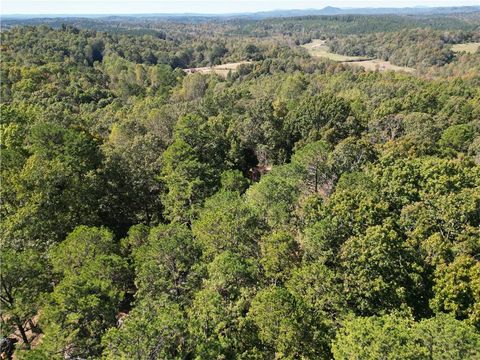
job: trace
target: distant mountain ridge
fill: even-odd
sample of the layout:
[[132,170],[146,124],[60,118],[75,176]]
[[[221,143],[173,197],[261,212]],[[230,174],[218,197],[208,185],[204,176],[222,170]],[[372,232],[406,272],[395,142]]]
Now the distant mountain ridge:
[[478,6],[431,7],[428,7],[381,8],[341,8],[328,6],[321,9],[300,9],[278,10],[249,13],[230,13],[220,14],[198,13],[162,13],[140,14],[39,14],[9,14],[1,15],[1,19],[17,19],[22,20],[36,18],[100,18],[123,17],[160,18],[184,18],[188,17],[209,18],[235,18],[262,19],[280,17],[290,17],[309,16],[328,15],[332,16],[337,15],[386,15],[390,14],[411,15],[440,15],[464,13],[473,13],[480,12],[480,5]]
[[480,12],[480,5],[478,6],[441,7],[419,7],[391,8],[343,8],[331,7],[329,6],[322,9],[285,10],[281,10],[255,13],[254,15],[259,16],[265,15],[266,17],[303,16],[328,15],[381,15],[392,14],[415,15],[430,15],[441,14],[468,13]]

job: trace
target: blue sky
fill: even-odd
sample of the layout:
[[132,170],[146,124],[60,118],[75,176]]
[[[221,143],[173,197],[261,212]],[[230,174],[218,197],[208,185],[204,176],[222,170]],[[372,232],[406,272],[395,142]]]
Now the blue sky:
[[322,0],[318,1],[312,0],[300,0],[296,1],[288,0],[193,0],[101,0],[1,0],[1,14],[110,14],[143,13],[217,13],[252,12],[279,9],[289,9],[322,8],[326,6],[344,7],[394,7],[425,6],[445,6],[480,5],[480,0],[394,0],[387,2],[379,0],[345,0],[340,2],[336,1]]

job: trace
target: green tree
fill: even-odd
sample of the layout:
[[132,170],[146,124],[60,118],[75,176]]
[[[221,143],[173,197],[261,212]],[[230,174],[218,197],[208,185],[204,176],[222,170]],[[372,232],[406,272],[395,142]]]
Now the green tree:
[[480,337],[473,327],[444,314],[417,322],[399,315],[392,314],[379,317],[358,317],[348,318],[338,332],[332,346],[333,355],[335,359],[376,359],[380,358],[391,359],[457,359],[476,358],[479,354]]
[[211,179],[215,179],[215,171],[207,164],[202,163],[198,160],[194,151],[189,145],[181,141],[176,141],[167,149],[163,155],[163,160],[165,164],[163,171],[163,178],[167,187],[167,193],[163,195],[162,201],[165,207],[166,216],[173,221],[183,222],[185,221],[190,222],[195,218],[199,208],[204,200],[211,191]]
[[261,223],[253,211],[244,202],[238,192],[221,191],[205,201],[205,205],[200,214],[198,220],[194,221],[192,225],[192,230],[195,237],[202,248],[204,257],[211,258],[222,251],[229,250],[245,256],[253,256],[258,253],[258,241],[261,234]]
[[260,262],[267,278],[275,284],[278,282],[281,283],[288,279],[291,273],[300,261],[301,255],[299,247],[293,236],[289,233],[284,231],[277,231],[263,237],[260,241]]
[[1,319],[2,335],[6,336],[13,331],[12,326],[18,330],[22,339],[23,345],[26,349],[30,349],[30,339],[27,333],[28,329],[35,333],[34,323],[32,319],[38,312],[41,301],[42,294],[47,293],[51,287],[51,277],[49,265],[44,257],[38,252],[32,249],[18,251],[4,247],[0,253],[0,272],[1,286],[0,294],[1,308]]
[[237,191],[241,194],[245,192],[249,185],[248,181],[239,170],[225,170],[221,175],[221,189],[228,191]]
[[305,262],[299,267],[293,270],[290,279],[286,282],[286,287],[295,298],[297,302],[302,303],[313,315],[319,321],[323,322],[328,329],[323,335],[323,340],[326,343],[330,342],[330,338],[334,333],[334,329],[338,324],[343,314],[347,311],[347,307],[345,303],[345,295],[342,290],[341,275],[326,266],[319,261],[313,262]]
[[356,313],[364,315],[380,314],[384,311],[397,309],[407,305],[412,306],[419,302],[418,306],[421,310],[425,305],[422,300],[421,278],[416,266],[414,253],[406,245],[402,237],[389,221],[380,226],[369,227],[364,236],[350,238],[343,244],[340,254],[343,281],[347,302]]
[[97,255],[96,259],[85,264],[74,273],[67,272],[48,297],[42,311],[42,316],[40,322],[44,330],[44,339],[41,346],[54,358],[58,358],[66,356],[79,356],[88,357],[97,356],[102,352],[101,339],[104,332],[116,323],[116,315],[124,295],[125,284],[128,280],[125,275],[128,270],[126,261],[115,255]]
[[205,286],[209,288],[214,289],[222,295],[226,299],[234,299],[241,295],[243,289],[253,285],[258,277],[257,263],[252,258],[245,258],[238,254],[230,251],[224,251],[216,256],[207,266],[208,274],[208,278],[205,282]]
[[447,151],[455,153],[456,152],[466,152],[469,146],[472,142],[475,135],[475,129],[473,125],[467,124],[463,124],[459,125],[454,125],[448,128],[443,132],[439,141],[439,145]]
[[298,167],[290,165],[279,166],[274,167],[271,172],[261,178],[259,182],[250,187],[246,193],[246,203],[259,214],[260,218],[266,222],[270,227],[275,228],[282,226],[286,226],[293,220],[296,201],[300,195],[301,179],[300,173]]
[[95,260],[97,256],[114,253],[116,252],[117,246],[114,241],[113,235],[107,228],[98,228],[83,226],[79,226],[72,231],[63,242],[53,247],[50,251],[50,261],[53,266],[53,270],[58,273],[74,273],[77,269],[81,268],[89,262]]
[[95,207],[98,181],[93,173],[84,174],[80,176],[75,175],[68,166],[57,159],[49,161],[44,160],[34,154],[26,162],[23,168],[14,179],[13,205],[8,213],[2,221],[2,240],[17,248],[34,247],[40,250],[45,249],[64,238],[76,225],[82,223],[92,225],[98,223],[98,213]]
[[337,256],[343,243],[352,236],[362,236],[368,227],[381,224],[384,219],[390,215],[389,203],[382,197],[377,184],[368,172],[345,174],[340,178],[334,191],[320,210],[314,223],[304,229],[302,240],[302,247],[307,257],[311,259],[320,259],[337,264]]
[[160,301],[145,300],[139,302],[123,321],[122,325],[118,328],[114,327],[110,328],[102,337],[102,342],[104,349],[102,354],[104,359],[139,360],[146,360],[154,358],[184,359],[188,350],[186,327],[187,326],[185,314],[179,305],[168,300]]
[[208,84],[206,76],[200,73],[195,73],[185,77],[183,79],[182,87],[181,92],[181,96],[187,101],[191,101],[203,97],[208,87]]
[[314,320],[309,312],[305,310],[285,288],[277,287],[270,287],[259,291],[253,300],[248,314],[248,318],[253,321],[258,330],[259,339],[265,344],[273,356],[270,357],[291,359],[304,357],[323,358],[328,358],[329,353],[325,347],[325,343],[322,339],[323,325]]
[[323,93],[318,95],[312,96],[309,94],[303,97],[294,110],[289,113],[288,125],[291,132],[297,140],[303,139],[314,140],[319,140],[323,134],[325,140],[334,142],[353,134],[357,131],[356,121],[352,118],[348,119],[351,111],[349,104],[344,100],[332,94],[327,93]]
[[211,130],[210,124],[204,119],[198,116],[191,115],[181,118],[176,125],[174,133],[174,141],[163,154],[164,167],[162,173],[167,189],[162,199],[168,218],[173,221],[190,222],[195,218],[204,200],[216,190],[226,149],[221,142],[216,140]]
[[376,159],[376,155],[375,151],[370,143],[363,139],[358,140],[353,137],[348,137],[337,144],[330,154],[329,159],[332,169],[332,171],[336,177],[340,177],[344,172],[351,172],[360,171],[363,166]]
[[43,250],[64,238],[78,224],[96,225],[99,221],[98,198],[100,189],[98,176],[96,171],[101,165],[101,157],[98,140],[86,131],[65,127],[59,124],[48,122],[33,125],[25,141],[28,145],[29,157],[23,162],[23,167],[7,178],[7,188],[10,194],[6,197],[8,206],[2,210],[4,217],[1,228],[2,240],[17,248],[32,247]]
[[331,167],[329,163],[329,146],[323,141],[318,141],[316,142],[310,143],[295,152],[292,158],[293,163],[304,169],[305,173],[305,181],[307,190],[315,193],[320,192],[329,195],[333,188],[332,181]]
[[184,304],[198,284],[197,274],[195,269],[200,255],[199,249],[194,242],[190,229],[183,225],[177,224],[160,225],[151,229],[146,242],[132,249],[133,264],[135,269],[135,284],[137,288],[136,297],[140,300],[153,300],[165,297],[180,304]]
[[199,291],[195,296],[193,303],[188,312],[189,316],[189,331],[194,348],[195,357],[199,359],[228,358],[232,358],[248,352],[258,342],[255,331],[245,317],[248,310],[248,306],[252,293],[246,288],[241,289],[237,298],[229,299],[220,292],[211,287],[208,287]]
[[46,299],[46,303],[42,310],[42,315],[40,321],[45,333],[41,347],[53,358],[62,358],[66,356],[85,356],[90,357],[99,355],[102,350],[101,337],[106,330],[115,324],[116,316],[126,288],[129,283],[129,270],[126,260],[117,255],[117,247],[113,240],[113,235],[106,229],[79,227],[68,236],[66,240],[52,249],[50,255],[54,271],[58,273],[60,280]]
[[463,255],[458,255],[451,264],[441,264],[437,266],[435,273],[434,296],[431,300],[431,304],[434,310],[439,311],[450,312],[460,319],[468,319],[469,322],[477,327],[480,327],[480,263],[471,256]]
[[342,328],[337,331],[336,337],[332,345],[332,351],[335,359],[377,359],[381,358],[386,359],[422,359],[421,353],[422,349],[416,342],[412,330],[413,320],[394,315],[387,315],[380,317],[355,317],[347,319],[344,323]]
[[480,356],[480,336],[474,327],[464,321],[459,321],[449,315],[440,313],[434,317],[420,321],[414,328],[415,337],[422,347],[424,358],[436,360],[445,359],[445,358],[458,360],[465,359],[474,359]]
[[258,280],[258,265],[255,260],[231,251],[225,251],[218,254],[207,266],[208,274],[203,283],[203,289],[196,293],[192,305],[189,310],[189,328],[195,352],[196,358],[220,358],[241,357],[252,350],[259,343],[251,323],[245,317]]
[[162,217],[163,207],[160,200],[160,195],[163,189],[163,185],[158,176],[162,168],[162,155],[166,147],[166,142],[170,140],[168,134],[170,125],[168,119],[159,112],[149,112],[148,119],[143,119],[147,105],[142,102],[128,112],[127,119],[116,122],[111,129],[108,140],[103,147],[105,157],[101,172],[102,186],[102,198],[100,199],[102,212],[102,223],[117,231],[116,233],[123,235],[131,225],[140,222],[150,225],[158,223]]

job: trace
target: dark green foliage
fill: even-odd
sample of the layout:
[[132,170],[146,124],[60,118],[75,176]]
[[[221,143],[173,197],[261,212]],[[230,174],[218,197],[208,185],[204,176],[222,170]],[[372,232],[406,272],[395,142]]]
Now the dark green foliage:
[[195,115],[190,115],[181,119],[176,125],[173,142],[163,154],[164,167],[163,171],[167,192],[164,196],[163,201],[168,218],[173,221],[192,221],[197,215],[198,210],[205,199],[217,189],[223,160],[226,150],[224,144],[216,139],[213,127],[206,119]]
[[475,134],[475,129],[472,125],[465,124],[461,125],[455,125],[448,128],[443,132],[441,138],[439,142],[440,146],[444,147],[448,151],[453,151],[455,152],[460,151],[465,152],[468,148],[472,141]]
[[326,337],[325,329],[319,319],[314,318],[308,310],[304,308],[302,303],[297,303],[294,298],[286,289],[279,287],[268,287],[258,293],[253,300],[248,315],[258,329],[258,334],[259,338],[271,352],[271,356],[282,358],[296,358],[304,356],[315,358],[328,358],[329,353],[327,349],[328,337]]
[[351,318],[346,321],[343,328],[339,331],[333,345],[334,359],[349,359],[353,357],[364,359],[376,359],[380,357],[388,359],[455,359],[476,358],[479,354],[480,337],[474,328],[447,315],[441,315],[419,322],[415,322],[408,318],[397,315],[390,315],[381,317],[359,318]]
[[106,330],[115,324],[117,310],[124,296],[124,292],[129,280],[129,273],[126,260],[117,255],[117,247],[113,240],[113,236],[109,230],[84,227],[79,227],[70,234],[66,240],[52,249],[50,255],[54,270],[60,279],[52,291],[46,298],[41,321],[45,336],[41,346],[52,358],[60,358],[66,355],[92,357],[101,353],[101,337]]
[[26,336],[27,324],[39,309],[40,301],[42,294],[51,290],[50,277],[50,269],[46,259],[34,250],[25,250],[18,252],[3,246],[0,256],[1,286],[0,296],[1,306],[1,318],[2,336],[6,336],[16,327],[20,333],[25,348],[30,349],[30,339]]
[[186,353],[185,332],[186,321],[185,316],[178,304],[172,303],[166,300],[160,301],[160,300],[153,303],[149,301],[139,302],[129,314],[120,328],[111,327],[101,340],[105,347],[103,355],[106,359],[147,359],[152,357],[174,359],[183,359]]
[[262,266],[266,277],[272,281],[273,283],[282,282],[290,277],[290,270],[291,272],[299,261],[301,256],[298,245],[292,235],[286,232],[278,231],[280,232],[274,232],[262,238],[260,242],[261,254],[260,263]]
[[236,170],[226,170],[221,175],[221,188],[228,191],[237,191],[240,193],[242,193],[248,188],[249,184],[248,180],[244,177],[240,171]]
[[[179,302],[188,297],[195,288],[197,280],[194,268],[197,264],[200,253],[198,247],[193,242],[191,231],[185,226],[178,224],[160,225],[149,230],[148,237],[140,244],[132,244],[132,255],[135,272],[135,282],[137,289],[137,296],[140,300],[145,298],[152,299],[164,296]],[[130,233],[130,240],[134,237],[135,233]]]
[[192,231],[203,251],[203,255],[208,258],[214,256],[220,252],[227,250],[234,251],[246,256],[253,256],[258,253],[257,244],[260,235],[262,231],[261,222],[251,208],[244,203],[238,192],[220,191],[212,197],[207,200],[199,218],[192,225]]
[[326,140],[335,143],[344,138],[354,133],[356,129],[355,120],[348,119],[351,110],[348,103],[342,99],[330,94],[326,93],[313,96],[309,95],[303,98],[296,108],[289,115],[289,124],[290,130],[296,140],[302,139],[309,140],[316,140],[322,137]]
[[413,305],[421,295],[421,285],[417,284],[420,279],[420,275],[415,265],[415,253],[406,245],[401,237],[388,221],[383,225],[368,227],[363,237],[350,237],[343,245],[340,251],[340,256],[343,278],[342,276],[346,301],[361,315],[370,315],[385,311],[389,311],[400,308],[405,305]]

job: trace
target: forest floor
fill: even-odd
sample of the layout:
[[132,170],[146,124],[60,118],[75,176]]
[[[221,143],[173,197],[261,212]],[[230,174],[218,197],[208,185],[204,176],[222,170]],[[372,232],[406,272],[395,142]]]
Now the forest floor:
[[478,49],[480,47],[480,43],[478,42],[469,42],[471,43],[455,44],[452,47],[452,51],[457,52],[475,53]]
[[208,67],[202,67],[185,69],[186,74],[201,73],[205,74],[208,73],[215,73],[224,77],[226,77],[230,71],[235,72],[239,65],[250,63],[249,61],[240,61],[242,62],[229,63]]
[[411,73],[415,71],[413,68],[398,66],[394,65],[387,61],[359,56],[348,56],[332,53],[326,44],[325,40],[315,39],[310,43],[302,45],[313,57],[318,57],[327,58],[333,61],[340,62],[347,65],[362,67],[369,71],[402,71]]

